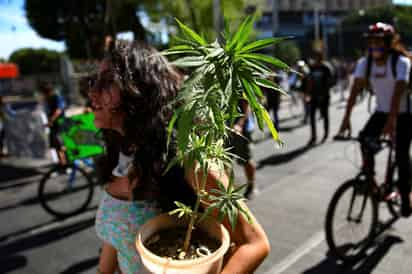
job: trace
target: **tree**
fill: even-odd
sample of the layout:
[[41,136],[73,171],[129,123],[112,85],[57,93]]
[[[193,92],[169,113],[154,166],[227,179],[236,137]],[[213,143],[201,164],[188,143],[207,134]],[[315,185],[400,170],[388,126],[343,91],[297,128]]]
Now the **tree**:
[[90,0],[86,1],[78,0],[64,0],[60,1],[48,0],[25,0],[25,7],[26,15],[30,24],[40,36],[58,41],[65,41],[68,53],[72,58],[100,58],[103,54],[104,37],[107,35],[113,35],[122,31],[132,31],[137,39],[144,40],[145,35],[145,31],[136,13],[141,7],[138,0],[124,0],[120,1],[108,0]]
[[283,61],[288,64],[295,64],[300,58],[301,60],[301,52],[296,42],[292,41],[285,41],[285,42],[278,44],[275,46],[274,55],[275,56]]
[[353,37],[361,37],[363,32],[367,30],[368,25],[378,22],[383,22],[393,24],[402,37],[403,41],[407,44],[411,43],[412,27],[412,7],[408,6],[395,6],[391,5],[389,6],[384,6],[368,9],[363,12],[356,11],[349,15],[343,20],[342,25],[344,48],[344,52],[346,56],[355,56],[363,53],[361,49],[366,45],[362,39],[353,39]]
[[[173,1],[165,0],[124,0],[120,1],[112,0],[63,0],[59,1],[49,0],[25,0],[26,15],[30,24],[40,36],[58,41],[65,41],[68,54],[73,58],[100,58],[103,54],[104,39],[107,34],[115,37],[116,33],[126,31],[132,31],[136,40],[147,40],[151,33],[143,27],[141,19],[138,14],[145,13],[151,21],[156,22],[165,21],[167,26],[175,26],[174,18],[178,18],[209,38],[214,37],[212,9],[213,0],[177,0]],[[244,8],[246,0],[222,0],[222,9],[226,17],[232,20],[242,18],[244,14]]]
[[[146,1],[145,7],[151,19],[154,21],[166,20],[168,26],[176,26],[176,22],[173,18],[177,18],[192,28],[197,32],[202,34],[205,38],[210,39],[215,38],[216,35],[213,24],[213,0],[178,0],[170,1],[167,0],[163,1]],[[245,16],[245,9],[247,1],[245,0],[221,0],[221,7],[225,18],[231,22],[240,22]],[[173,35],[173,29],[169,27],[169,36]]]
[[15,51],[10,55],[9,61],[17,64],[22,75],[27,75],[40,73],[44,73],[59,72],[60,65],[60,61],[61,53],[52,50],[44,49],[23,48]]

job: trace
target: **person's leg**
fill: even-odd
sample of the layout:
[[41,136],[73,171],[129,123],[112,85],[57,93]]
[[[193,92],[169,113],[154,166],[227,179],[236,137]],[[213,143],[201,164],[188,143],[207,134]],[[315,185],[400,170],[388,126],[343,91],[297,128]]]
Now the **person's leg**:
[[0,129],[0,156],[2,156],[4,152],[4,143],[5,133],[4,129]]
[[65,152],[64,148],[59,139],[58,134],[58,129],[52,127],[50,130],[50,134],[49,138],[50,144],[50,148],[55,150],[58,158],[58,164],[62,166],[66,165],[67,163],[66,155]]
[[325,99],[320,107],[320,111],[324,121],[324,138],[323,136],[322,142],[325,142],[327,139],[329,135],[329,98],[325,98]]
[[252,193],[256,190],[255,176],[256,170],[256,166],[255,164],[251,159],[244,164],[244,169],[245,175],[247,179],[247,185],[248,185],[245,193],[245,197],[249,199],[250,199]]
[[398,166],[399,175],[398,186],[401,193],[402,207],[402,214],[405,218],[411,215],[410,195],[411,187],[411,180],[410,153],[409,153],[411,144],[412,136],[412,115],[404,114],[399,116],[397,124],[396,141],[396,162]]
[[361,139],[361,143],[362,159],[363,160],[362,167],[363,172],[368,173],[374,173],[374,168],[375,164],[374,157],[374,152],[370,150],[369,144],[371,140],[377,139],[381,134],[386,122],[387,118],[387,114],[378,112],[375,112],[370,118],[361,132],[360,131],[359,138]]
[[278,92],[275,92],[271,95],[272,97],[271,106],[273,113],[273,121],[276,129],[279,130],[279,118],[278,114],[280,103],[280,94],[279,96]]
[[59,162],[60,165],[65,166],[67,163],[66,154],[63,148],[61,146],[57,151]]
[[303,124],[307,124],[307,122],[309,114],[309,110],[308,103],[306,101],[305,96],[303,92],[302,91],[300,95],[301,97],[302,104],[303,110],[302,108],[303,114],[303,118],[301,122]]
[[253,160],[252,161],[251,144],[251,132],[244,132],[244,138],[242,139],[241,152],[239,156],[243,159],[242,163],[247,181],[247,185],[248,185],[245,193],[245,197],[249,199],[251,198],[251,194],[253,194],[254,190],[256,190],[255,178],[256,170],[256,166]]
[[117,256],[117,252],[115,248],[108,244],[104,243],[102,248],[101,250],[98,267],[97,273],[100,274],[113,274],[119,270],[118,265]]
[[316,119],[317,103],[316,101],[312,101],[310,104],[310,115],[311,133],[311,138],[309,142],[309,144],[313,144],[315,143],[317,138],[316,127]]

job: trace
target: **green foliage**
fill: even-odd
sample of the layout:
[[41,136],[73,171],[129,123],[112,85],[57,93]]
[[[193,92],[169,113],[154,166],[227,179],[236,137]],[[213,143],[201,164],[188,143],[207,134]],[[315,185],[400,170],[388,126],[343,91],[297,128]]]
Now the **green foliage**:
[[10,62],[16,63],[19,67],[20,73],[23,75],[42,73],[59,72],[60,62],[61,53],[51,50],[46,49],[42,49],[22,48],[24,49],[19,49],[12,53],[9,59]]
[[[356,11],[345,18],[342,23],[343,37],[345,56],[359,56],[359,50],[363,48],[365,44],[363,39],[360,38],[362,34],[367,30],[368,25],[378,22],[383,22],[393,24],[398,32],[401,34],[402,40],[408,44],[412,43],[411,37],[412,35],[412,6],[403,6],[390,5],[386,6],[382,6],[365,10],[363,14]],[[354,36],[360,39],[353,39]],[[364,53],[360,52],[360,56]]]
[[301,52],[299,47],[296,42],[292,41],[286,41],[284,42],[279,44],[275,46],[274,55],[286,62],[288,64],[293,64],[297,62],[297,61],[301,59]]
[[171,215],[178,215],[179,218],[181,218],[184,216],[191,216],[193,213],[192,209],[188,206],[184,205],[184,204],[177,201],[175,201],[175,204],[176,206],[178,208],[168,213]]
[[[207,174],[210,168],[216,168],[221,172],[232,169],[232,162],[233,156],[225,145],[234,122],[238,117],[242,116],[238,108],[240,100],[246,100],[250,106],[261,130],[266,124],[269,128],[274,140],[281,143],[278,134],[266,110],[262,104],[263,94],[260,87],[268,87],[274,89],[276,93],[280,88],[274,83],[268,80],[274,74],[269,67],[285,70],[289,70],[288,66],[277,58],[257,53],[262,49],[281,42],[284,38],[271,38],[258,41],[250,42],[250,35],[253,29],[254,17],[248,17],[240,25],[237,31],[233,33],[225,32],[223,42],[216,41],[209,43],[200,35],[178,20],[182,35],[178,40],[180,44],[169,49],[162,54],[179,56],[174,62],[176,66],[190,68],[192,72],[186,80],[176,101],[177,108],[169,125],[169,140],[173,129],[177,127],[177,142],[178,150],[176,158],[169,165],[180,163],[187,168],[193,168],[203,174]],[[218,182],[219,189],[213,189],[210,194],[205,192],[206,175],[197,185],[198,200],[192,214],[191,225],[198,216],[198,210],[201,199],[209,204],[208,209],[200,219],[204,219],[213,209],[218,209],[220,221],[226,216],[234,230],[239,213],[245,214],[249,217],[239,202],[243,200],[242,191],[245,186],[234,188],[232,175],[227,189],[222,183]],[[175,212],[185,216],[185,207],[180,206]]]
[[246,184],[238,187],[234,187],[234,177],[232,172],[232,176],[230,178],[228,187],[225,187],[221,182],[217,182],[219,189],[211,189],[211,194],[207,194],[207,199],[210,201],[210,205],[200,218],[199,222],[203,219],[210,215],[213,210],[218,210],[219,213],[218,218],[221,223],[226,216],[231,224],[232,229],[236,229],[237,220],[240,211],[246,217],[249,222],[252,222],[251,218],[249,214],[242,206],[240,202],[245,200],[243,196],[243,192],[247,186]]
[[[208,39],[215,36],[213,25],[213,0],[160,0],[156,1],[150,0],[86,0],[63,0],[59,1],[49,0],[25,0],[25,9],[27,18],[30,24],[40,36],[57,41],[65,41],[68,54],[73,58],[100,58],[103,54],[104,35],[114,35],[119,32],[128,31],[133,32],[136,40],[148,40],[152,42],[154,36],[143,27],[139,14],[143,13],[153,22],[166,21],[171,35],[173,32],[171,26],[178,26],[174,18],[179,18],[184,22],[192,27],[196,32],[204,34]],[[243,19],[246,0],[221,0],[222,10],[226,18],[232,21]]]
[[[209,40],[213,39],[216,35],[213,24],[213,0],[176,0],[172,1],[168,0],[158,1],[151,1],[147,0],[143,1],[145,6],[145,10],[153,21],[159,21],[162,19],[166,19],[168,26],[179,26],[173,18],[178,18],[196,32],[200,34]],[[246,5],[248,2],[245,0],[221,0],[221,8],[222,12],[228,20],[232,22],[239,21],[244,17]]]
[[113,35],[116,33],[124,31],[132,31],[135,35],[136,39],[144,40],[146,36],[146,32],[135,13],[142,10],[143,6],[142,1],[134,0],[124,0],[120,1],[112,0],[62,0],[58,1],[52,0],[25,0],[25,10],[27,18],[31,26],[40,36],[57,41],[64,41],[66,45],[68,54],[73,58],[99,58],[103,56],[104,40],[105,35]]

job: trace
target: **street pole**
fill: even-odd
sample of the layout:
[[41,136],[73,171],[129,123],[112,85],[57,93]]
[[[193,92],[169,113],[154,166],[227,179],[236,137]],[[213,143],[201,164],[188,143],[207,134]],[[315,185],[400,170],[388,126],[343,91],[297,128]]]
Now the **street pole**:
[[278,0],[272,0],[272,35],[274,38],[277,34],[279,26],[279,15]]
[[323,47],[324,57],[327,58],[328,58],[328,38],[327,21],[327,14],[325,13],[323,17],[323,24],[322,22],[323,30],[322,34],[323,38]]
[[338,47],[339,55],[342,59],[343,55],[343,42],[342,25],[342,19],[340,19],[340,20],[337,26],[338,26]]
[[214,28],[218,39],[221,39],[222,25],[222,16],[221,5],[220,0],[213,0],[213,16]]
[[314,5],[314,15],[315,33],[315,40],[317,43],[320,39],[320,26],[319,11],[319,7],[318,2],[315,2]]

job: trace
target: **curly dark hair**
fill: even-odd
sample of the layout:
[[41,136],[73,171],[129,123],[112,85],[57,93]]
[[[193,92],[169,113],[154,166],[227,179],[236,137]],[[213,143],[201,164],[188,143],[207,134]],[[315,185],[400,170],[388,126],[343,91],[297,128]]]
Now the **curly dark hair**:
[[[99,85],[107,85],[115,82],[120,90],[122,101],[119,109],[125,113],[125,118],[123,126],[124,136],[111,130],[102,130],[106,142],[107,162],[103,170],[104,174],[103,179],[108,180],[111,175],[111,171],[117,163],[119,150],[127,154],[135,152],[132,176],[139,177],[139,193],[142,193],[140,185],[148,186],[159,180],[168,159],[167,154],[167,125],[173,110],[172,102],[176,97],[182,78],[179,72],[168,63],[167,59],[154,48],[142,42],[127,42],[123,41],[118,43],[103,61],[108,63],[109,70],[100,72],[95,86],[98,90]],[[135,198],[137,195],[135,190]]]

